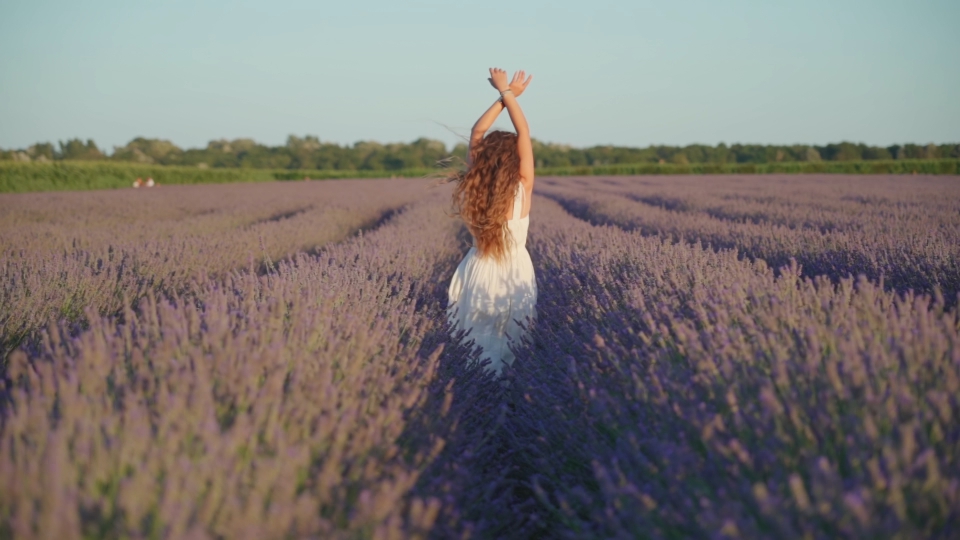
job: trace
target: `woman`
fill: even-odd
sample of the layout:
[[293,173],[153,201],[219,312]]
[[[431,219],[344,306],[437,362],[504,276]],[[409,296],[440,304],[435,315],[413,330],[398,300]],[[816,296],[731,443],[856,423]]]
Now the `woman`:
[[[473,238],[473,245],[456,270],[448,290],[448,315],[455,328],[469,331],[469,337],[482,348],[482,360],[490,359],[489,369],[499,374],[505,365],[513,364],[514,355],[508,344],[520,338],[525,324],[534,318],[537,290],[533,266],[525,246],[534,180],[534,160],[528,125],[517,100],[532,79],[519,70],[508,84],[506,71],[494,68],[490,72],[490,82],[500,93],[500,98],[481,116],[472,129],[468,150],[466,170],[456,175],[457,184],[453,197],[454,209],[463,220]],[[517,134],[500,131],[485,134],[505,107]]]

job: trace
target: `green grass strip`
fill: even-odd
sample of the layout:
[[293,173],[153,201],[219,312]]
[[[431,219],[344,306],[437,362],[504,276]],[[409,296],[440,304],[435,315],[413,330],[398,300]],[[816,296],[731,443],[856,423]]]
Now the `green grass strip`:
[[76,190],[114,189],[131,187],[136,178],[146,179],[152,177],[159,185],[224,183],[314,179],[416,177],[427,175],[434,171],[423,169],[416,169],[393,171],[321,170],[280,170],[233,168],[202,169],[194,167],[132,164],[101,161],[57,161],[45,163],[0,162],[0,193]]
[[[437,173],[437,169],[371,170],[282,170],[231,168],[204,169],[195,167],[134,164],[103,161],[61,161],[45,163],[0,161],[0,193],[77,190],[113,189],[130,187],[136,178],[152,178],[161,185],[276,181],[281,180],[411,177],[426,176]],[[922,174],[953,175],[960,174],[960,159],[935,160],[846,161],[842,162],[797,162],[754,164],[692,164],[686,165],[646,163],[612,165],[540,168],[536,172],[542,176],[601,175],[736,174]]]

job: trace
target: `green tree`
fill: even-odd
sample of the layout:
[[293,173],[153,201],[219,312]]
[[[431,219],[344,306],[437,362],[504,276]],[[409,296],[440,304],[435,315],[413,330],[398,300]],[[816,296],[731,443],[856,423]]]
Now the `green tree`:
[[55,154],[56,154],[54,146],[50,142],[40,143],[38,142],[31,146],[26,150],[26,154],[34,161],[51,161],[55,159]]
[[864,159],[861,153],[861,149],[858,145],[848,142],[842,142],[840,143],[831,143],[821,147],[817,147],[818,151],[825,160],[832,161],[854,161]]
[[804,160],[808,162],[819,162],[823,159],[820,154],[816,148],[812,147],[807,147],[805,153]]
[[88,139],[86,143],[77,138],[68,140],[65,144],[63,141],[59,141],[59,151],[57,154],[57,159],[70,160],[98,160],[106,158],[102,152],[101,152],[92,139]]
[[900,154],[897,159],[922,159],[924,156],[924,148],[918,145],[914,144],[906,144],[901,147]]
[[670,162],[675,164],[684,165],[688,165],[690,162],[686,155],[681,151],[680,151],[671,156]]
[[182,164],[184,152],[170,141],[161,139],[149,139],[142,137],[137,137],[122,147],[115,147],[110,159],[121,161],[126,161],[144,163],[155,163],[167,165]]

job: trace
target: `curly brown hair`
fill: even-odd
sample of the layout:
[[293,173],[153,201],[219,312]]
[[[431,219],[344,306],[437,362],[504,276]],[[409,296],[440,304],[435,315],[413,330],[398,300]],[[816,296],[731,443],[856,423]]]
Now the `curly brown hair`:
[[458,183],[453,195],[454,212],[463,219],[475,240],[476,247],[481,257],[491,256],[498,261],[504,260],[508,245],[507,214],[513,203],[520,177],[520,161],[517,145],[517,135],[503,131],[492,131],[471,148],[471,164],[466,170],[456,173],[452,179]]

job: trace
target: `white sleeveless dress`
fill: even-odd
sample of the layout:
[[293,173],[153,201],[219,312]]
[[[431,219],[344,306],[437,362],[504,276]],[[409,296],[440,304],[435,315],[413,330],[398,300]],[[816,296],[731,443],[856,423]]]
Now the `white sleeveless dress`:
[[448,317],[456,329],[464,329],[470,331],[466,339],[471,339],[483,349],[482,359],[490,359],[491,363],[488,368],[499,374],[505,364],[512,364],[514,356],[509,343],[519,340],[523,331],[521,324],[526,325],[536,317],[537,286],[531,258],[525,246],[529,224],[529,215],[521,219],[525,191],[522,184],[518,184],[518,190],[514,200],[513,219],[508,220],[507,254],[503,262],[498,262],[492,257],[480,257],[476,247],[472,247],[462,260],[452,278],[448,291]]

